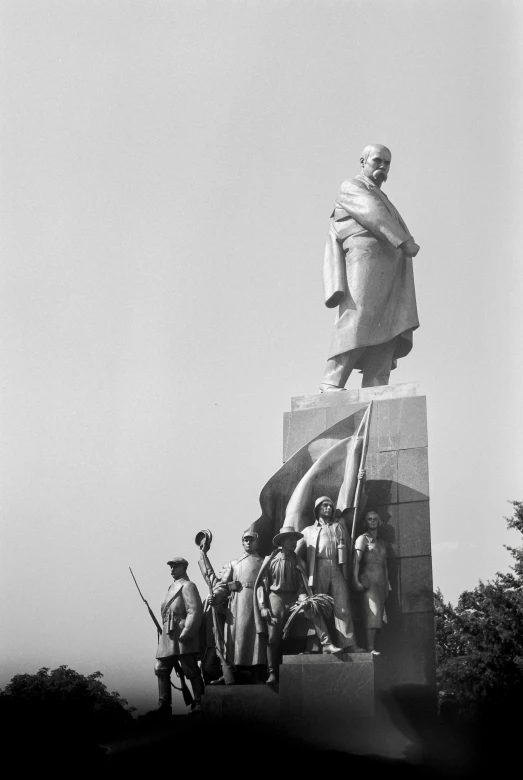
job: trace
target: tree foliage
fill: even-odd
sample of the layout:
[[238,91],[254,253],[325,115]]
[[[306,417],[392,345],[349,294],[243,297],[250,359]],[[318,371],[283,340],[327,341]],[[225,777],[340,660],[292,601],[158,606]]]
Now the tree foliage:
[[132,707],[116,692],[109,692],[105,684],[101,682],[102,673],[98,671],[85,676],[64,665],[53,670],[43,667],[35,674],[21,674],[15,675],[0,695],[0,704],[3,711],[13,715],[25,713],[25,717],[43,717],[48,724],[59,725],[61,729],[73,729],[82,731],[96,737],[101,737],[119,730],[132,722]]
[[[498,573],[492,581],[481,582],[472,590],[462,592],[455,607],[445,602],[439,589],[435,594],[435,620],[438,679],[440,689],[453,693],[463,709],[471,711],[481,710],[485,706],[492,712],[503,710],[508,702],[523,695],[523,546],[513,548],[507,547],[514,559],[514,564],[509,573]],[[506,518],[508,527],[523,533],[523,502],[510,502],[514,508],[514,517]]]

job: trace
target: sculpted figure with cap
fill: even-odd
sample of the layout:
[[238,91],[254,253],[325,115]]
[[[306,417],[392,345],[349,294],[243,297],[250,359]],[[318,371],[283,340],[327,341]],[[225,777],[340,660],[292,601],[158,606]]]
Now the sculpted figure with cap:
[[[264,637],[257,632],[254,608],[254,590],[257,577],[264,559],[258,552],[259,541],[257,532],[251,527],[243,533],[242,542],[244,553],[237,559],[226,564],[220,572],[219,579],[213,590],[213,595],[208,599],[211,606],[227,605],[225,620],[227,655],[236,668],[238,681],[242,672],[249,673],[251,682],[255,683],[260,681],[260,675],[267,662]],[[222,677],[211,684],[221,684],[226,681]]]
[[[268,686],[276,684],[279,676],[280,650],[283,628],[290,614],[291,607],[313,595],[311,589],[308,585],[305,565],[295,552],[298,541],[303,538],[303,534],[297,531],[291,526],[284,526],[274,538],[273,543],[278,549],[265,559],[257,581],[263,586],[257,588],[258,608],[260,616],[263,622],[261,630],[268,633],[267,655],[269,675],[267,681]],[[324,653],[342,653],[342,649],[332,645],[323,617],[319,614],[312,619]]]
[[204,688],[196,656],[200,651],[199,631],[203,613],[202,604],[196,585],[187,577],[188,561],[182,557],[174,557],[168,561],[174,582],[169,588],[161,607],[162,631],[159,641],[156,657],[155,673],[158,679],[159,703],[158,714],[171,715],[171,693],[170,676],[177,657],[185,677],[190,680],[193,691],[194,701],[192,712],[201,711],[201,698]]
[[326,307],[339,307],[323,379],[320,388],[321,392],[343,390],[352,370],[359,369],[363,372],[362,387],[388,384],[391,370],[396,366],[397,359],[406,356],[412,348],[413,330],[419,326],[415,295],[412,261],[419,249],[398,211],[381,190],[382,184],[387,180],[391,161],[391,151],[383,145],[371,144],[362,151],[360,174],[342,184],[332,214],[324,261],[324,289]]
[[333,637],[335,644],[347,652],[365,652],[356,645],[348,585],[349,576],[347,554],[348,547],[345,526],[334,518],[334,502],[327,496],[322,496],[316,500],[314,509],[316,518],[315,524],[303,528],[303,538],[298,541],[296,552],[305,561],[308,579],[308,585],[312,587],[315,594],[326,594],[334,599],[334,615],[335,633]]

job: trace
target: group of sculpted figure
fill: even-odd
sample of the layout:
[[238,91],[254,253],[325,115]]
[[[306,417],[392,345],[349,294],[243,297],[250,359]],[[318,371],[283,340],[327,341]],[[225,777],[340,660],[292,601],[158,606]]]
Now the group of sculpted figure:
[[[333,654],[370,652],[375,654],[375,636],[382,623],[388,590],[387,546],[379,536],[380,517],[376,511],[367,508],[364,514],[364,531],[355,542],[352,567],[350,572],[346,553],[348,541],[345,526],[335,515],[334,503],[323,495],[315,503],[315,522],[300,532],[285,524],[273,540],[274,552],[264,559],[258,552],[258,534],[250,527],[242,536],[243,554],[223,567],[218,576],[210,569],[206,553],[209,531],[200,532],[200,567],[210,587],[210,592],[203,604],[196,586],[187,576],[188,561],[177,556],[168,561],[174,581],[167,593],[161,608],[162,631],[157,650],[155,671],[159,688],[159,708],[155,712],[163,716],[171,713],[171,672],[177,661],[192,686],[194,701],[190,713],[199,712],[205,684],[217,685],[234,682],[265,683],[277,686],[284,628],[293,612],[301,610],[309,627],[306,651]],[[356,644],[348,585],[361,594],[365,627],[366,650]],[[332,607],[332,631],[327,626],[329,614],[309,606],[319,594]],[[216,612],[221,618],[223,645],[222,653],[217,653],[219,640],[216,630]],[[215,633],[210,630],[214,616]],[[232,671],[233,679],[225,679]]]
[[[349,572],[345,526],[335,518],[333,501],[324,496],[315,501],[316,521],[301,533],[285,525],[274,538],[275,551],[264,560],[258,552],[258,535],[252,528],[242,535],[244,554],[227,565],[217,578],[206,560],[205,533],[201,545],[200,567],[211,592],[203,605],[196,587],[187,577],[187,560],[177,557],[168,561],[174,581],[162,605],[163,627],[158,647],[156,669],[159,686],[159,713],[171,713],[170,673],[178,665],[192,685],[194,696],[193,712],[199,711],[204,684],[234,683],[248,672],[250,682],[277,683],[283,633],[301,602],[308,605],[302,610],[317,641],[316,652],[330,653],[363,652],[355,643],[348,582],[362,597],[367,652],[375,652],[375,634],[381,627],[388,590],[387,549],[378,532],[380,521],[377,512],[367,509],[364,516],[365,532],[356,539]],[[386,385],[398,359],[410,353],[414,330],[419,326],[415,296],[412,260],[420,250],[400,214],[380,188],[388,177],[391,161],[391,150],[380,144],[369,144],[360,155],[360,174],[342,183],[332,213],[324,260],[324,287],[326,307],[339,308],[320,391],[326,393],[343,391],[353,369],[362,371],[362,387]],[[333,609],[333,634],[328,633],[325,610],[312,608],[318,596]]]

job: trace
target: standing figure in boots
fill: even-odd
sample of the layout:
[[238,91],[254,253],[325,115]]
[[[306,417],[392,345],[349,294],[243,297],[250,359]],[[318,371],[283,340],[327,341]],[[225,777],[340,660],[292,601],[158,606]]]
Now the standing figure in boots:
[[202,603],[196,585],[187,578],[188,561],[181,557],[175,557],[167,562],[171,569],[171,574],[174,581],[169,588],[161,608],[163,628],[159,641],[156,657],[155,673],[158,679],[159,695],[159,707],[156,712],[160,715],[171,715],[171,692],[170,675],[177,659],[186,678],[191,682],[194,698],[191,713],[201,711],[201,698],[204,688],[203,682],[197,660],[197,655],[200,651],[199,631],[203,613]]

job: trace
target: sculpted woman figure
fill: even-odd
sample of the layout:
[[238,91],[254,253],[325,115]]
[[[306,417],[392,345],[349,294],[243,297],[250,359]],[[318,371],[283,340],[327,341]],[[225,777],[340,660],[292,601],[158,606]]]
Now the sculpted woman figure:
[[375,649],[375,639],[377,630],[381,629],[385,610],[385,602],[388,594],[389,586],[387,564],[387,548],[385,543],[378,534],[381,521],[377,511],[368,508],[364,516],[365,532],[356,539],[353,560],[353,580],[355,589],[363,594],[364,616],[366,635],[366,649],[374,654],[379,655]]

